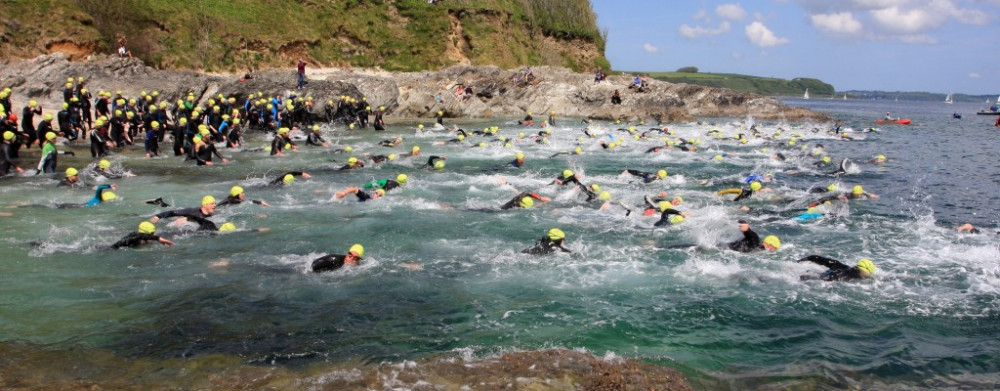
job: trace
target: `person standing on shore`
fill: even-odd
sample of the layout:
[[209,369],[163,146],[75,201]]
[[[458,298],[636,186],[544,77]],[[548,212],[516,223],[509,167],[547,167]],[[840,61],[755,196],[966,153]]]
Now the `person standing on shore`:
[[304,60],[300,59],[299,58],[297,66],[297,89],[305,88],[304,87],[306,83],[305,76],[305,68],[307,64]]

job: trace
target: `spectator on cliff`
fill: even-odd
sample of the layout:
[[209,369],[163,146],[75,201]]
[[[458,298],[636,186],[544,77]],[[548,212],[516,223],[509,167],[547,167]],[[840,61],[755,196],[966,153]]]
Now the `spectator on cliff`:
[[297,89],[305,88],[304,87],[306,83],[305,74],[306,62],[299,58],[297,66]]
[[464,92],[463,101],[468,101],[474,94],[473,88],[470,86],[466,86]]
[[127,57],[130,59],[132,58],[132,54],[127,48],[127,39],[123,36],[118,37],[118,53],[121,58]]
[[597,84],[606,79],[606,74],[604,73],[602,68],[599,67],[595,69],[594,76],[594,84]]
[[620,94],[619,90],[616,89],[613,94],[611,98],[611,103],[614,105],[619,105],[622,103]]

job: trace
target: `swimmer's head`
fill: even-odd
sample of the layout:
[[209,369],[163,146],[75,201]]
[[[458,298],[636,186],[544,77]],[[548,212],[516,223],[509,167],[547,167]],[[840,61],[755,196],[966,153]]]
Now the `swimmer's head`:
[[778,237],[774,235],[769,235],[764,238],[763,242],[764,246],[768,250],[775,250],[781,248],[781,243]]
[[230,195],[233,197],[237,197],[244,193],[244,189],[240,186],[234,186],[231,188]]
[[522,198],[519,202],[520,206],[524,208],[532,208],[534,205],[534,200],[530,197],[526,197],[528,196]]
[[860,185],[855,185],[852,189],[852,194],[858,196],[863,194],[864,192],[863,187]]
[[565,238],[565,233],[561,230],[557,228],[553,228],[548,231],[547,236],[550,240],[556,241],[561,240]]
[[234,224],[230,222],[226,222],[219,227],[219,231],[221,232],[225,232],[234,231],[236,228]]
[[155,225],[152,223],[148,221],[142,221],[138,226],[138,233],[143,234],[154,234],[156,230]]
[[865,277],[869,277],[875,273],[876,269],[874,263],[870,259],[864,258],[859,260],[855,266],[864,273]]
[[753,191],[758,191],[762,188],[762,184],[761,183],[757,181],[753,181],[750,185],[750,189]]

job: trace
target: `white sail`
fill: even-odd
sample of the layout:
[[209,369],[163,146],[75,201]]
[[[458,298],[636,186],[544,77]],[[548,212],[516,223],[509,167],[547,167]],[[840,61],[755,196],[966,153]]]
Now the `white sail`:
[[843,96],[843,100],[847,100],[847,95],[846,92]]
[[944,103],[949,104],[953,104],[953,94],[951,93],[949,93],[946,97],[944,101]]
[[808,88],[805,91],[803,98],[804,99],[810,99]]

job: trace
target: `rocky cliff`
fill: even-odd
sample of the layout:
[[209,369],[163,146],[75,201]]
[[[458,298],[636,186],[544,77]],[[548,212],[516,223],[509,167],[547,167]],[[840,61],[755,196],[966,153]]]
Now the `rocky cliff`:
[[314,66],[373,67],[396,71],[438,69],[453,65],[495,65],[507,68],[529,65],[554,65],[580,70],[611,66],[604,56],[604,38],[597,28],[596,18],[588,0],[445,0],[435,5],[425,0],[364,1],[360,0],[238,0],[165,1],[161,0],[3,0],[0,7],[0,60],[24,59],[59,52],[79,61],[93,55],[115,53],[119,38],[124,37],[132,54],[154,68],[238,73],[253,70],[293,66],[300,57]]
[[[535,80],[520,84],[516,79],[521,73],[492,67],[454,66],[438,71],[413,72],[353,71],[335,69],[309,70],[310,81],[305,92],[319,101],[315,111],[321,113],[326,101],[344,95],[365,96],[373,106],[385,105],[390,118],[432,117],[439,110],[449,117],[519,117],[530,111],[542,116],[553,110],[560,116],[669,122],[707,117],[756,118],[766,120],[825,121],[827,116],[804,109],[788,107],[773,98],[723,89],[650,81],[650,92],[634,93],[626,90],[630,80],[623,76],[612,76],[602,83],[595,84],[590,74],[572,72],[562,68],[540,67],[533,69]],[[137,96],[141,90],[158,92],[171,103],[191,92],[203,100],[221,93],[240,98],[258,91],[266,93],[284,93],[295,85],[295,70],[273,70],[256,73],[253,79],[244,82],[234,75],[207,74],[188,71],[163,71],[146,66],[140,61],[107,56],[95,61],[71,62],[63,53],[10,64],[0,69],[0,87],[13,87],[15,100],[37,99],[48,110],[55,110],[61,102],[63,85],[68,77],[85,77],[91,90],[121,90],[128,96]],[[466,100],[456,97],[454,92],[458,84],[472,87],[475,95]],[[615,89],[622,90],[622,105],[612,105],[609,99]],[[438,94],[443,98],[443,103],[436,103]]]

